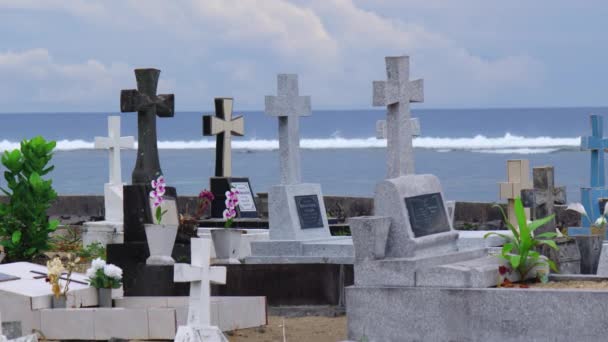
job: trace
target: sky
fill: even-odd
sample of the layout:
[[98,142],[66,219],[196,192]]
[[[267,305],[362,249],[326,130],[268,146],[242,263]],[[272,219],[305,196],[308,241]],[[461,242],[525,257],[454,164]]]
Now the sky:
[[138,0],[0,0],[0,112],[118,111],[120,90],[135,88],[134,68],[153,67],[162,70],[158,93],[174,93],[178,112],[212,109],[214,97],[234,97],[237,110],[263,110],[264,96],[276,94],[276,73],[299,73],[301,95],[312,95],[313,109],[357,109],[372,108],[372,81],[386,79],[384,56],[410,55],[410,78],[424,78],[424,103],[416,106],[421,108],[608,106],[608,3],[604,0],[458,0]]

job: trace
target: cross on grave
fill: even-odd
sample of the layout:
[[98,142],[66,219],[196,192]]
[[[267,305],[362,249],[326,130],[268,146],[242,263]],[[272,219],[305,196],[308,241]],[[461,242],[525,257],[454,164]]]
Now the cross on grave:
[[409,57],[404,56],[386,58],[387,81],[373,81],[373,106],[387,106],[387,154],[388,178],[394,178],[415,172],[413,155],[412,136],[409,123],[410,117],[409,102],[423,102],[423,79],[409,81]]
[[221,266],[210,266],[210,253],[211,243],[209,239],[195,238],[191,238],[191,264],[176,263],[174,266],[174,282],[190,282],[190,292],[188,314],[187,325],[195,327],[211,327],[210,283],[217,284],[225,284],[226,278],[226,268]]
[[[555,187],[554,176],[554,168],[551,166],[533,167],[533,189],[522,189],[521,192],[522,201],[525,207],[531,208],[531,215],[530,219],[536,220],[554,214],[554,204],[566,204],[566,191],[565,187]],[[555,232],[556,222],[555,218],[535,231],[536,235],[546,232]]]
[[120,116],[110,116],[108,119],[108,137],[95,137],[94,146],[97,149],[109,149],[109,184],[118,185],[122,185],[121,170],[121,163],[120,152],[121,148],[128,149],[134,149],[134,137],[130,136],[122,137],[120,135]]
[[138,150],[136,164],[132,174],[132,184],[148,184],[162,174],[159,160],[157,142],[156,116],[163,117],[174,117],[174,95],[170,94],[156,95],[157,87],[160,73],[159,69],[136,69],[135,73],[137,84],[137,90],[134,89],[121,91],[121,103],[120,101],[121,112],[138,112]]
[[265,96],[265,114],[272,116],[277,116],[279,123],[279,141],[281,184],[297,184],[301,182],[300,156],[299,116],[311,116],[311,100],[310,96],[299,96],[298,77],[296,74],[279,74],[277,77],[277,96]]
[[608,149],[608,138],[603,138],[603,117],[596,115],[591,115],[591,122],[592,134],[591,136],[581,137],[581,151],[591,151],[591,163],[590,186],[593,187],[605,187],[604,154],[605,150]]
[[232,135],[240,136],[244,136],[244,118],[240,116],[233,118],[233,98],[215,98],[215,116],[211,115],[207,115],[203,116],[203,136],[216,136],[216,154],[215,177],[229,177],[232,175],[231,164],[231,139]]
[[[521,197],[521,193],[522,189],[529,189],[533,187],[529,177],[530,170],[528,160],[507,160],[507,182],[503,182],[499,183],[500,191],[500,198],[508,200],[508,206],[507,215],[509,222],[510,222],[516,225],[517,220],[515,215],[514,204],[516,198]],[[527,208],[526,211],[527,217],[529,217],[529,211]]]
[[[387,139],[387,125],[386,120],[378,120],[376,123],[376,139]],[[409,127],[408,131],[411,132],[412,137],[419,137],[421,134],[420,123],[418,118],[411,118],[409,121]]]

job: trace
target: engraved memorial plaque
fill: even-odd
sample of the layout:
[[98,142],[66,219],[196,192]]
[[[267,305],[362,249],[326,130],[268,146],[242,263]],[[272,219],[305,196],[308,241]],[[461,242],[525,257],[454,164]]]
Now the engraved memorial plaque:
[[301,229],[322,228],[324,227],[322,215],[317,195],[305,195],[301,196],[294,196],[297,211],[300,223]]
[[405,198],[405,204],[408,212],[411,228],[414,234],[414,237],[420,237],[450,231],[450,225],[449,225],[443,200],[440,193],[434,193],[432,194],[428,194]]
[[250,186],[248,182],[231,182],[232,187],[233,187],[240,193],[237,195],[238,199],[238,206],[240,212],[255,212],[257,215],[257,211],[253,195]]

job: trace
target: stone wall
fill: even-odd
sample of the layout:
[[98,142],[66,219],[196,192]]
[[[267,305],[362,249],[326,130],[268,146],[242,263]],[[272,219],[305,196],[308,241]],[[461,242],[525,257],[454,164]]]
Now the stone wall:
[[[104,213],[103,196],[88,195],[60,196],[55,202],[49,211],[49,217],[58,218],[65,224],[79,224],[86,221],[102,220]],[[482,230],[505,229],[500,211],[494,207],[495,203],[470,202],[457,202],[455,210],[455,228],[461,230]],[[373,198],[355,197],[325,196],[325,204],[330,217],[335,218],[340,222],[349,217],[373,215]],[[566,211],[564,206],[556,206],[558,227],[572,227],[580,225],[580,216],[577,212]],[[178,208],[181,213],[193,213],[196,209],[197,198],[193,196],[179,196],[178,201]],[[263,217],[267,217],[267,195],[262,193],[256,200],[259,211]],[[0,202],[7,199],[0,197]],[[505,208],[506,204],[500,204]]]

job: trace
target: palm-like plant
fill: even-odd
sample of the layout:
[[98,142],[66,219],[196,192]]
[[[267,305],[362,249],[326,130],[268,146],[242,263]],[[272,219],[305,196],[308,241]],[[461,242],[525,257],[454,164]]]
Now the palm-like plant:
[[536,266],[548,266],[556,272],[559,272],[554,262],[547,258],[543,257],[535,248],[541,245],[546,245],[555,250],[559,250],[553,238],[557,237],[557,233],[549,232],[534,235],[534,231],[552,220],[554,215],[529,222],[527,220],[523,204],[520,198],[515,198],[515,212],[519,229],[516,228],[507,218],[502,207],[497,206],[503,215],[505,223],[513,235],[504,234],[493,232],[486,234],[484,238],[493,235],[497,235],[509,241],[503,245],[501,252],[498,257],[507,261],[512,269],[517,271],[523,281]]

